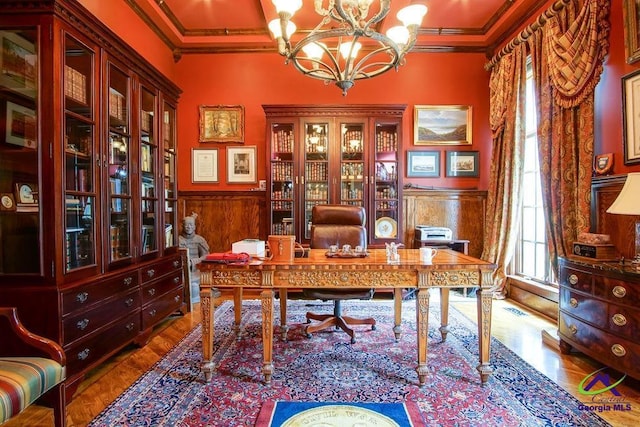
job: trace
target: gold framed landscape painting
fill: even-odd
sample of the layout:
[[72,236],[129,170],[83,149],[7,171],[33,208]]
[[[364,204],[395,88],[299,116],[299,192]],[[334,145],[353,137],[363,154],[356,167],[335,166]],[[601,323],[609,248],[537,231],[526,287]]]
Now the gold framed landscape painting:
[[472,110],[471,106],[456,105],[415,105],[414,130],[414,145],[472,145],[471,133],[472,129]]
[[625,44],[627,63],[631,64],[640,60],[640,0],[623,0],[624,4],[623,15],[624,13],[624,22]]
[[227,142],[244,143],[244,107],[239,105],[231,106],[209,106],[203,105],[199,107],[199,142]]

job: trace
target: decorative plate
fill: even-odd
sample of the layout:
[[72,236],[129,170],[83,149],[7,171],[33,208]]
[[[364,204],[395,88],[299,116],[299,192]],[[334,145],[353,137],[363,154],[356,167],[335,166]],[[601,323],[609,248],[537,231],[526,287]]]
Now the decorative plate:
[[375,231],[376,229],[376,237],[387,238],[395,238],[397,235],[397,222],[393,218],[387,217],[380,217],[376,222]]

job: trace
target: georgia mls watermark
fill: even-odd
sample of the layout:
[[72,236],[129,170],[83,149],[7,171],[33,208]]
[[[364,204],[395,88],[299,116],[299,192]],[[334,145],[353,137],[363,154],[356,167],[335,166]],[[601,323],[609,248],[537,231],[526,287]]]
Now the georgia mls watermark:
[[617,380],[604,371],[609,368],[604,367],[589,374],[582,380],[578,386],[579,393],[590,398],[590,402],[579,404],[579,410],[597,412],[620,411],[631,411],[631,405],[623,395],[615,388],[620,385],[626,377],[626,374]]

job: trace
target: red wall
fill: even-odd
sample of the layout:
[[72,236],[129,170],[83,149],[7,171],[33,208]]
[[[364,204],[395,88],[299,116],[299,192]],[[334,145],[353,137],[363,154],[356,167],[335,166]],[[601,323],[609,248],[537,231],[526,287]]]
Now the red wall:
[[[178,114],[180,155],[179,190],[219,190],[248,189],[256,185],[226,185],[225,149],[228,144],[198,143],[198,105],[243,105],[245,109],[245,144],[258,146],[258,179],[266,179],[266,149],[265,142],[266,122],[261,105],[267,104],[407,104],[403,134],[405,149],[430,150],[446,148],[427,146],[413,147],[413,106],[417,104],[439,105],[444,104],[471,105],[473,114],[472,125],[473,129],[472,146],[447,146],[448,150],[470,149],[480,151],[481,172],[479,178],[434,178],[412,179],[411,182],[426,185],[456,188],[488,188],[490,133],[488,126],[488,73],[484,70],[485,56],[480,54],[409,54],[405,66],[370,80],[359,80],[344,98],[340,90],[333,85],[327,86],[321,81],[304,76],[291,65],[285,65],[283,58],[276,54],[185,55],[176,65],[176,82],[184,91],[180,101]],[[198,147],[219,147],[219,184],[191,184],[190,149]],[[444,176],[444,153],[441,157],[441,176]]]

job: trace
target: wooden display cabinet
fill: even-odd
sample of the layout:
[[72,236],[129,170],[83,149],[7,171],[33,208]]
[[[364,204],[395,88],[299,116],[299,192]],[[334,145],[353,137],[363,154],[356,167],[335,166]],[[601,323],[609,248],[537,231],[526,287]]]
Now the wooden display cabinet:
[[312,207],[318,204],[346,204],[366,207],[369,244],[373,246],[402,241],[402,192],[400,179],[403,168],[402,155],[402,122],[405,105],[355,105],[341,106],[263,105],[267,119],[268,155],[267,203],[269,214],[269,234],[295,234],[298,242],[308,243],[310,236]]
[[54,0],[47,2],[0,2],[0,120],[3,124],[0,139],[0,192],[3,200],[0,215],[0,300],[3,305],[16,306],[26,328],[59,342],[67,353],[67,389],[70,397],[85,373],[132,341],[143,345],[154,327],[175,310],[186,310],[181,260],[174,235],[177,218],[175,111],[180,90],[141,58],[76,1]]

